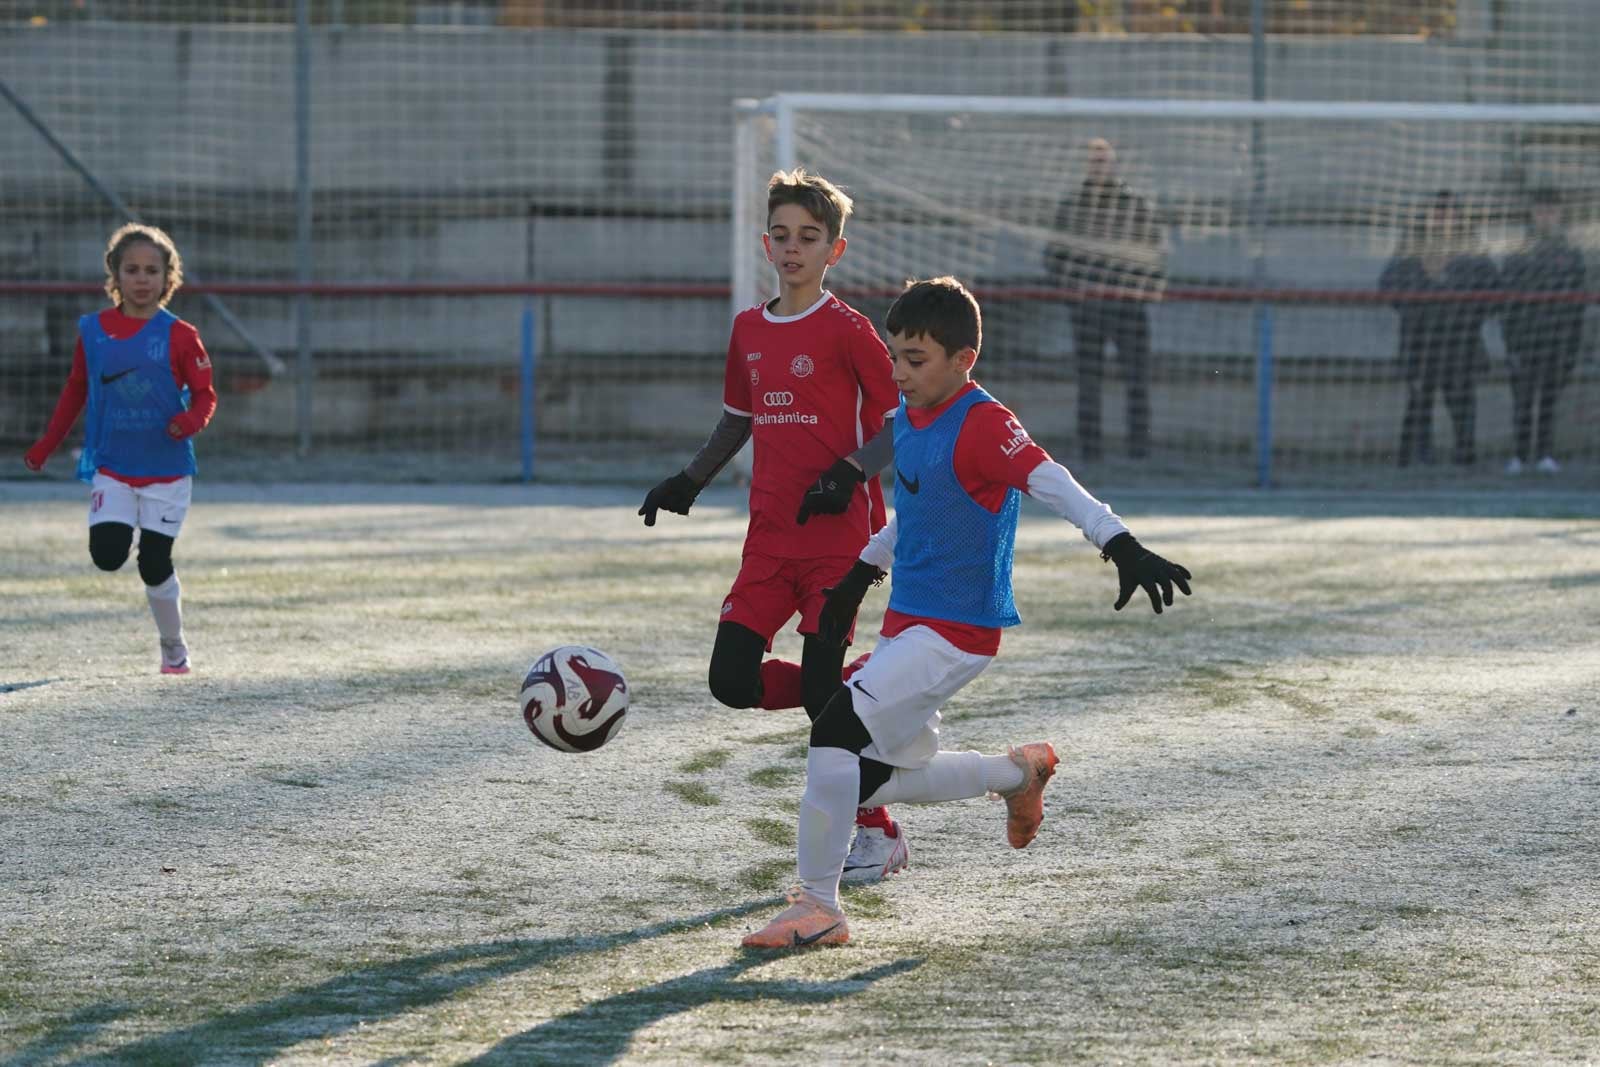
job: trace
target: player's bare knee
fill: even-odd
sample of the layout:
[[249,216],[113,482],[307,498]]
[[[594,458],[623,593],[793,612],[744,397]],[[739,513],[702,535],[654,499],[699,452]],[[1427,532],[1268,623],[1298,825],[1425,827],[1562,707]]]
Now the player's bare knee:
[[133,532],[132,527],[122,523],[106,522],[89,526],[89,550],[93,563],[101,570],[111,572],[118,570],[127,560],[131,549]]

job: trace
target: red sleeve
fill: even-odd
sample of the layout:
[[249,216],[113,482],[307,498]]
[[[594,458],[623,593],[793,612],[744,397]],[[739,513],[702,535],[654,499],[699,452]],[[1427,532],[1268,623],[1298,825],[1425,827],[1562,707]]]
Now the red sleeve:
[[1009,488],[1027,491],[1029,474],[1042,463],[1051,459],[1047,451],[1033,441],[1014,413],[998,403],[982,403],[970,410],[957,439],[953,465],[959,481],[973,499],[992,512],[998,512]]
[[217,406],[217,395],[214,388],[212,364],[197,331],[192,325],[181,321],[173,325],[171,336],[170,359],[175,379],[181,386],[187,386],[191,394],[189,410],[176,415],[172,421],[182,432],[174,436],[186,438],[197,434],[209,424]]
[[56,406],[44,432],[28,453],[29,458],[40,466],[65,438],[85,406],[88,392],[85,354],[81,338],[76,343],[70,374],[60,393]]
[[877,332],[866,322],[865,329],[854,331],[855,341],[849,347],[850,359],[863,392],[865,412],[875,419],[891,414],[899,405],[899,392],[893,381],[892,361],[886,346]]
[[726,360],[723,404],[726,408],[734,412],[748,416],[753,414],[754,406],[744,359],[737,342],[738,326],[737,319],[730,335],[729,346]]

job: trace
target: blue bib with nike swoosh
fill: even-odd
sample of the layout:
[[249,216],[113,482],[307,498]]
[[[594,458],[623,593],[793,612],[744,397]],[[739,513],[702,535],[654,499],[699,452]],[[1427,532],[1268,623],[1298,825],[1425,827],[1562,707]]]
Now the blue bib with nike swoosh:
[[1012,585],[1014,543],[1020,507],[1020,492],[1010,487],[997,514],[977,503],[960,484],[953,466],[956,441],[969,412],[978,404],[995,402],[984,390],[975,387],[921,431],[911,426],[903,396],[894,423],[896,481],[894,504],[898,527],[889,608],[902,613],[988,627],[1010,627],[1021,621],[1014,604]]
[[197,468],[192,440],[174,440],[166,431],[171,418],[189,408],[189,390],[176,382],[170,360],[171,328],[177,317],[162,308],[134,336],[121,340],[111,338],[101,327],[98,314],[88,314],[79,319],[79,332],[83,345],[88,385],[84,443],[76,474],[79,479],[89,483],[100,466],[129,477],[171,477],[195,474]]

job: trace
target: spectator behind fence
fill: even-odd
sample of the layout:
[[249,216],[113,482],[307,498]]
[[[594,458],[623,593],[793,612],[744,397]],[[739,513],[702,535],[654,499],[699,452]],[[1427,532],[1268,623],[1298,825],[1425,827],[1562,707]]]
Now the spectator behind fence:
[[[1560,469],[1554,455],[1554,418],[1558,394],[1575,367],[1581,346],[1585,306],[1578,302],[1512,302],[1505,307],[1503,325],[1512,390],[1515,451],[1505,471],[1516,476],[1535,455],[1539,472],[1554,474]],[[1560,194],[1551,188],[1534,191],[1529,208],[1530,231],[1523,247],[1505,260],[1502,283],[1512,292],[1582,292],[1586,282],[1585,257],[1566,237]],[[1535,445],[1533,422],[1537,412],[1537,440]]]
[[1432,299],[1429,294],[1464,293],[1497,289],[1499,282],[1496,267],[1463,217],[1459,203],[1450,191],[1436,192],[1380,276],[1379,289],[1398,296],[1393,305],[1400,316],[1399,363],[1408,392],[1401,430],[1398,461],[1403,468],[1415,460],[1432,463],[1431,430],[1434,395],[1441,390],[1454,427],[1454,463],[1467,466],[1475,462],[1476,381],[1489,362],[1482,336],[1484,321],[1495,311],[1491,302],[1475,299]]
[[1085,294],[1070,310],[1078,379],[1078,435],[1083,459],[1098,460],[1102,449],[1101,408],[1104,350],[1108,341],[1116,347],[1127,395],[1129,456],[1141,459],[1148,454],[1150,434],[1149,368],[1150,330],[1146,303],[1160,298],[1165,279],[1160,235],[1148,200],[1133,193],[1119,177],[1115,149],[1104,138],[1088,141],[1086,175],[1080,187],[1060,203],[1045,266],[1056,285]]

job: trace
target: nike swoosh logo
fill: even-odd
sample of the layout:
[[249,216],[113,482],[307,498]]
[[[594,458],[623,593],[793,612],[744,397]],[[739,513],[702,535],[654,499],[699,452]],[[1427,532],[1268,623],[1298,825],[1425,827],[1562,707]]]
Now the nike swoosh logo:
[[109,384],[133,372],[138,368],[129,368],[112,375],[101,374],[101,380],[102,384]]
[[910,493],[915,494],[919,492],[920,486],[920,478],[908,480],[902,471],[897,471],[897,478],[905,487]]
[[878,699],[857,680],[852,680],[850,684],[852,686],[871,699],[875,701]]
[[810,945],[816,942],[839,927],[840,923],[836,923],[814,934],[806,937],[801,937],[797,931],[793,931],[793,947],[802,947]]

